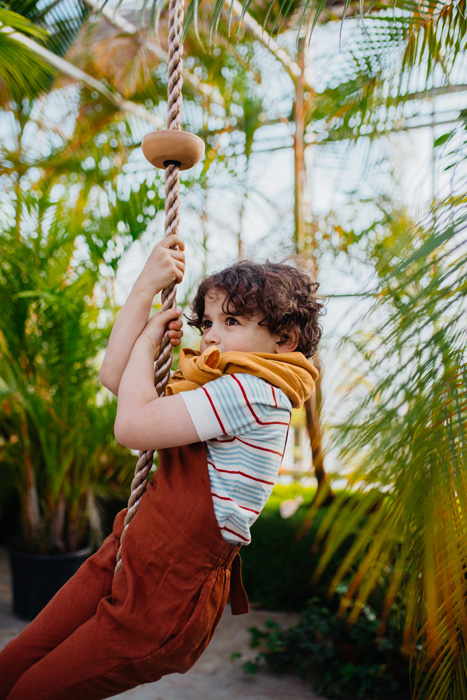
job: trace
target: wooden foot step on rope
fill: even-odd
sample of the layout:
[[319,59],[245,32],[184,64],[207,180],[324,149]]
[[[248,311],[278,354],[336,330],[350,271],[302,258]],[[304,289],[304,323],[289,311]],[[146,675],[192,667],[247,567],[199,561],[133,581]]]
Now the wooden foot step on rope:
[[[179,171],[189,169],[202,159],[204,152],[204,142],[198,136],[180,130],[182,99],[182,59],[183,47],[181,42],[184,10],[183,0],[170,0],[169,11],[168,89],[167,129],[149,133],[143,138],[142,147],[144,155],[151,164],[165,170],[165,236],[178,233],[180,204],[179,191]],[[115,575],[122,566],[121,550],[124,537],[131,520],[136,513],[147,485],[148,475],[153,463],[154,451],[144,451],[140,453],[131,487],[131,492],[116,560]],[[159,356],[155,364],[155,386],[159,395],[163,394],[170,375],[170,370],[172,363],[172,348],[166,329],[161,343]],[[175,281],[171,286],[163,290],[161,297],[163,311],[175,306]]]

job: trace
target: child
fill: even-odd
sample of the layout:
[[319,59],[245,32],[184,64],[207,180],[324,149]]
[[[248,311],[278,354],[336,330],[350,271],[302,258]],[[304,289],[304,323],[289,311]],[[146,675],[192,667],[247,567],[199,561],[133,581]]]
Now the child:
[[124,512],[117,516],[112,534],[30,625],[0,653],[0,696],[1,700],[90,700],[112,696],[140,684],[156,681],[165,674],[188,671],[206,647],[223,612],[229,594],[233,614],[248,612],[248,602],[241,582],[239,548],[250,542],[250,528],[270,495],[283,456],[292,407],[300,406],[311,393],[318,372],[306,358],[314,352],[321,333],[318,322],[322,304],[315,297],[316,286],[306,274],[287,264],[241,262],[202,280],[193,304],[190,324],[202,331],[200,352],[180,350],[180,368],[167,387],[166,396],[159,398],[154,388],[153,363],[166,326],[173,346],[179,345],[183,334],[180,308],[158,313],[148,320],[154,295],[173,281],[181,282],[184,272],[184,243],[176,234],[156,245],[114,325],[100,375],[102,382],[119,398],[114,432],[119,442],[133,449],[160,449],[158,469],[141,500],[140,507],[126,532],[122,549],[122,569],[113,577]]

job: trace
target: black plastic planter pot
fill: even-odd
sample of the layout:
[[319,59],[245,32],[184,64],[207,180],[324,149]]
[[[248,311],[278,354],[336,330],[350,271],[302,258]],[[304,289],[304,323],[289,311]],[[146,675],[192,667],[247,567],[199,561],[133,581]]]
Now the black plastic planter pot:
[[13,600],[13,609],[15,616],[25,620],[32,620],[50,600],[55,594],[78,569],[91,553],[91,547],[71,553],[48,555],[30,553],[22,550],[20,542],[13,542],[8,549],[12,578]]

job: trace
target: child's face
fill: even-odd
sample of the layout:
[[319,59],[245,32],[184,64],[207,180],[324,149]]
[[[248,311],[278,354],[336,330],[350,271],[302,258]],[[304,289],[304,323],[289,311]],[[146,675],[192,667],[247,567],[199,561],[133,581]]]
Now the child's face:
[[223,308],[225,294],[219,290],[213,289],[206,294],[203,320],[204,328],[200,346],[201,352],[212,346],[218,347],[221,352],[231,351],[277,353],[281,351],[280,338],[273,335],[268,328],[258,324],[263,319],[260,312],[251,317],[241,316],[234,316],[224,313]]

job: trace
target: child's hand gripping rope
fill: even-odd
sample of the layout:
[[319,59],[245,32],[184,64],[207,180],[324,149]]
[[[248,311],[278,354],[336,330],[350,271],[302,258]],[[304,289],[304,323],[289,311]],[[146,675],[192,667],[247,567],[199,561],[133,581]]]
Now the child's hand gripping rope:
[[[100,372],[100,380],[113,394],[118,395],[122,376],[136,341],[146,329],[155,295],[175,281],[181,283],[185,269],[184,241],[178,235],[171,235],[156,244],[135,283],[126,302],[120,311],[110,336],[107,350]],[[164,317],[164,323],[172,321],[169,334],[172,345],[179,345],[182,336],[181,325],[172,309],[170,314]],[[153,355],[154,359],[161,337],[157,331],[151,343],[155,346]],[[153,334],[153,329],[159,322],[157,314],[150,326],[149,339]]]
[[165,238],[155,245],[145,265],[138,278],[137,283],[140,287],[144,288],[148,294],[151,293],[153,297],[167,287],[174,281],[180,284],[183,279],[185,268],[185,245],[183,240],[177,235],[170,235]]
[[147,342],[152,349],[154,358],[158,358],[159,348],[166,327],[168,327],[168,336],[173,347],[180,345],[183,334],[182,327],[182,320],[181,318],[182,310],[178,307],[167,310],[163,312],[159,312],[152,316],[149,320],[142,332],[139,340]]

